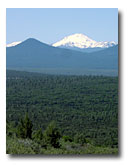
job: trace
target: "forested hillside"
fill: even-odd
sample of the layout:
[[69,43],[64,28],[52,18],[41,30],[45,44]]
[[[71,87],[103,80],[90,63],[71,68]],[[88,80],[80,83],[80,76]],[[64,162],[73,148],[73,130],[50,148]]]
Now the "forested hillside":
[[[118,152],[118,77],[90,76],[80,76],[50,75],[36,73],[22,72],[7,70],[7,153],[27,153],[34,154],[32,153],[51,154],[79,154],[94,153],[109,154]],[[28,124],[30,133],[28,135],[24,134],[27,130],[24,124]],[[53,137],[56,138],[53,142]]]

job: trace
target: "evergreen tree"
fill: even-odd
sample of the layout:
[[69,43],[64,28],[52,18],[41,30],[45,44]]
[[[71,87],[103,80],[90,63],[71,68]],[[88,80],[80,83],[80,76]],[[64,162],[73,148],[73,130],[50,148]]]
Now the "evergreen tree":
[[48,146],[53,146],[55,148],[59,148],[60,146],[59,140],[61,136],[60,132],[59,131],[56,126],[55,122],[51,122],[47,128],[46,129],[43,135],[44,143]]
[[20,123],[18,127],[18,132],[17,132],[19,137],[24,138],[30,138],[31,140],[32,134],[32,129],[33,125],[31,121],[28,116],[28,114],[27,112],[24,119],[21,119]]

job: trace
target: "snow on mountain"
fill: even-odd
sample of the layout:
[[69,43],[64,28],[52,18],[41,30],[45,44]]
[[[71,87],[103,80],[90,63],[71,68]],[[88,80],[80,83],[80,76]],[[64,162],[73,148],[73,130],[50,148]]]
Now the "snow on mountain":
[[52,46],[57,47],[71,47],[86,48],[96,48],[94,47],[107,48],[115,45],[117,44],[113,41],[109,42],[98,42],[89,38],[90,37],[83,35],[85,34],[74,34],[69,36],[68,36],[57,42],[53,44],[52,45]]
[[10,47],[15,46],[21,43],[21,41],[17,41],[19,42],[13,42],[9,44],[6,45],[6,47]]

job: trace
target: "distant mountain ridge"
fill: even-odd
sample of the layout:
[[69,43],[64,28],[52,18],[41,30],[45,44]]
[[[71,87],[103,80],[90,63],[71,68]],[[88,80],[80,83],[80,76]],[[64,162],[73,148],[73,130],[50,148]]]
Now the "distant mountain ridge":
[[[58,72],[56,73],[60,73],[60,71],[65,71],[61,73],[68,74],[66,73],[71,73],[76,74],[79,70],[81,75],[82,74],[87,73],[85,72],[91,70],[95,71],[91,74],[93,74],[96,70],[101,71],[101,70],[106,72],[106,70],[113,71],[118,71],[118,45],[99,51],[91,53],[86,53],[78,51],[67,49],[55,47],[48,45],[37,40],[32,38],[30,38],[26,40],[15,46],[9,47],[6,48],[6,63],[7,69],[29,70],[31,69],[35,71],[39,70],[40,68],[42,72],[45,71],[51,71],[48,73],[52,73],[53,70]],[[72,71],[74,72],[69,72]]]
[[[77,34],[70,35],[65,37],[61,40],[57,42],[52,44],[52,46],[57,47],[66,48],[78,50],[77,49],[80,51],[80,49],[87,50],[91,49],[92,48],[96,48],[93,50],[100,50],[102,48],[108,48],[118,44],[115,44],[117,43],[113,41],[109,42],[105,41],[106,42],[101,41],[103,42],[98,42],[94,40],[93,40],[87,36],[83,34],[79,33],[75,33]],[[18,42],[13,42],[9,44],[6,45],[6,47],[10,47],[15,46],[23,42],[21,41],[16,41]]]

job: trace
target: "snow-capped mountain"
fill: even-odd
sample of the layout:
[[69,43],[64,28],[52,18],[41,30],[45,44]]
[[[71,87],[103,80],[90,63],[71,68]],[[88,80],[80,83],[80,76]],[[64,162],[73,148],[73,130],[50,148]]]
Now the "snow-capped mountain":
[[9,44],[6,45],[6,47],[10,47],[15,46],[21,43],[21,41],[17,41],[19,42],[13,42]]
[[90,37],[83,35],[85,34],[74,34],[69,36],[68,36],[57,42],[53,44],[52,45],[52,46],[57,47],[74,48],[72,47],[83,48],[96,48],[98,47],[103,48],[107,48],[115,45],[117,44],[113,41],[109,42],[105,41],[107,42],[98,42],[89,38]]

